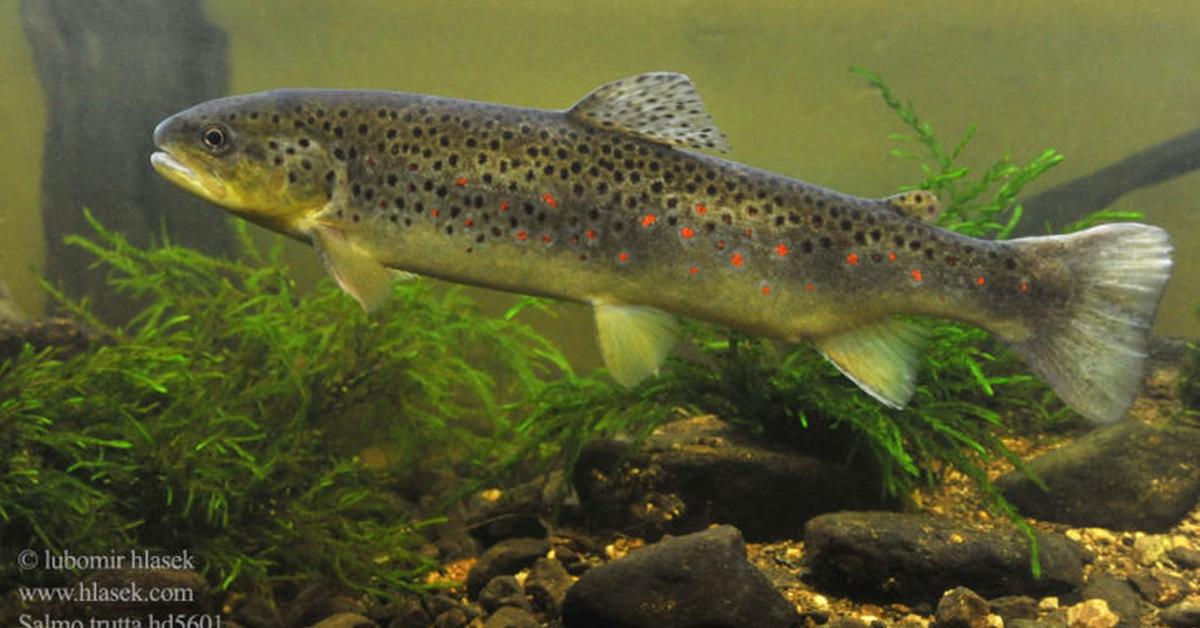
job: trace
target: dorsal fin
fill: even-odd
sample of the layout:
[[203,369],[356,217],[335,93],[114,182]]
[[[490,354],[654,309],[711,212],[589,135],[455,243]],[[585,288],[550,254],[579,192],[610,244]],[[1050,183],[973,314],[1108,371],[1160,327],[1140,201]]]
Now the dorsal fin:
[[926,190],[914,190],[903,192],[881,199],[891,210],[914,219],[926,222],[933,222],[940,215],[941,209],[940,204],[934,194]]
[[689,77],[681,73],[651,72],[617,80],[596,88],[566,112],[569,117],[583,124],[609,130],[623,131],[659,143],[728,152],[729,145],[723,133],[717,128]]

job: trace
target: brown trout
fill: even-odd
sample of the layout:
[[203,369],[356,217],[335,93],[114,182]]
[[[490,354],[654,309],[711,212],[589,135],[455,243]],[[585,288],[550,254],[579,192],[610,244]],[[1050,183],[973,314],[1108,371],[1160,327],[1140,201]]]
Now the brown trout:
[[602,85],[566,111],[538,110],[413,94],[376,91],[281,90],[212,100],[171,116],[154,131],[153,167],[169,180],[253,222],[312,244],[339,285],[369,310],[385,297],[395,269],[473,285],[589,303],[594,309],[599,346],[612,377],[627,386],[655,373],[674,343],[677,314],[787,341],[812,340],[831,362],[872,396],[893,407],[903,407],[913,392],[920,327],[893,314],[923,314],[955,319],[985,328],[1005,341],[1075,409],[1095,422],[1121,419],[1140,384],[1147,337],[1171,264],[1171,245],[1163,229],[1135,223],[1105,225],[1069,235],[990,241],[965,237],[928,224],[938,205],[927,191],[876,199],[855,197],[688,149],[727,151],[726,139],[713,123],[688,76],[672,73],[648,73]]

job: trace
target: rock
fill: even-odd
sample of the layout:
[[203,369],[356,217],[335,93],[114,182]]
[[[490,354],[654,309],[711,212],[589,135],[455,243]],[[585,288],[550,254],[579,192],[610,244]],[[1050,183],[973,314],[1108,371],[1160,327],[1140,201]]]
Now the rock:
[[311,625],[311,628],[378,628],[378,624],[363,616],[356,613],[344,612],[332,616]]
[[287,607],[284,616],[284,624],[288,626],[307,626],[341,613],[366,614],[364,606],[347,591],[326,582],[316,582],[305,585]]
[[534,615],[524,609],[507,606],[499,609],[486,620],[483,624],[484,628],[539,628],[541,624]]
[[1175,524],[1193,508],[1200,497],[1200,464],[1194,452],[1200,449],[1200,429],[1179,425],[1154,427],[1133,421],[1123,421],[1093,431],[1073,442],[1033,460],[1028,467],[1050,487],[1045,492],[1020,472],[1012,472],[1000,478],[996,483],[1004,494],[1024,515],[1074,525],[1126,530],[1163,531]]
[[378,622],[382,623],[386,621],[387,628],[423,628],[432,624],[432,617],[426,611],[423,604],[422,598],[416,595],[402,595],[396,601],[379,609]]
[[937,628],[987,628],[990,609],[988,602],[971,590],[960,586],[946,592],[938,603],[935,616]]
[[832,587],[856,594],[871,594],[911,602],[934,601],[946,590],[961,585],[989,597],[1016,594],[1039,595],[1073,590],[1082,583],[1083,554],[1080,546],[1060,535],[1038,532],[1043,576],[1037,580],[1031,575],[1029,548],[1024,536],[1016,530],[975,531],[952,522],[926,515],[879,512],[845,512],[818,516],[807,524],[804,536],[808,563],[814,577]]
[[502,540],[510,538],[542,538],[548,532],[540,517],[543,486],[538,482],[530,482],[507,490],[489,489],[476,494],[468,500],[466,519],[467,531],[486,548]]
[[1200,569],[1200,551],[1189,547],[1179,546],[1171,548],[1168,552],[1168,557],[1179,567],[1185,569]]
[[484,585],[497,575],[513,574],[531,565],[550,550],[550,544],[546,539],[526,538],[515,538],[502,541],[486,550],[468,572],[467,581],[467,590],[470,597],[475,598]]
[[493,613],[501,607],[506,606],[516,607],[525,610],[532,610],[519,581],[513,575],[501,575],[493,578],[483,587],[478,596],[478,602],[485,612]]
[[682,534],[700,530],[713,523],[735,524],[751,542],[790,538],[804,521],[823,512],[880,506],[878,480],[856,469],[847,469],[828,461],[780,449],[748,436],[712,416],[703,416],[667,424],[657,429],[639,451],[630,452],[627,443],[609,440],[592,441],[583,449],[573,472],[585,517],[591,529],[615,529],[653,540],[665,533]]
[[425,597],[422,602],[427,615],[434,618],[432,625],[438,628],[459,628],[468,625],[479,614],[476,610],[452,597],[447,593],[438,593],[440,594]]
[[1148,534],[1136,537],[1132,548],[1134,559],[1141,565],[1147,567],[1152,566],[1166,557],[1167,553],[1171,546],[1171,539],[1165,535]]
[[1110,610],[1106,602],[1101,599],[1091,599],[1067,608],[1067,623],[1072,628],[1113,628],[1119,623],[1119,617]]
[[549,616],[558,616],[567,590],[574,581],[559,561],[553,558],[540,558],[534,564],[525,581],[525,589],[533,601],[535,608]]
[[111,343],[111,339],[98,339],[87,330],[72,320],[63,318],[49,318],[24,322],[0,321],[0,361],[17,356],[27,343],[38,349],[49,347],[55,347],[66,354],[74,354],[98,343],[103,344]]
[[249,628],[282,628],[283,622],[278,610],[274,607],[270,601],[261,595],[252,594],[245,597],[233,598],[227,603],[230,607],[229,618]]
[[1165,623],[1173,628],[1194,628],[1200,625],[1200,601],[1192,600],[1186,600],[1175,604],[1161,612],[1159,617]]
[[563,628],[615,628],[704,626],[710,628],[768,628],[800,625],[800,619],[793,607],[746,558],[746,549],[741,533],[733,526],[718,526],[701,532],[664,540],[631,553],[625,557],[587,571],[567,592],[562,608]]
[[1157,606],[1166,606],[1181,600],[1190,590],[1188,582],[1177,576],[1158,569],[1131,573],[1129,579],[1133,586],[1141,595],[1146,600]]
[[1120,617],[1122,626],[1140,626],[1140,620],[1145,611],[1140,597],[1130,584],[1125,580],[1104,572],[1093,572],[1089,577],[1087,584],[1079,592],[1079,598],[1084,600],[1093,599],[1101,599],[1107,602],[1109,608]]
[[1016,619],[1035,619],[1038,614],[1038,604],[1036,600],[1028,596],[1003,596],[989,600],[989,605],[992,612],[1000,617],[1006,626]]

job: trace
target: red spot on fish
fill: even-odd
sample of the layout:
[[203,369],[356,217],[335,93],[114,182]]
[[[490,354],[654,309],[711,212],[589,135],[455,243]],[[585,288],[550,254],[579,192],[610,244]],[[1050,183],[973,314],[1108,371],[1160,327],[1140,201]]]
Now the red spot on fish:
[[628,263],[630,259],[630,254],[626,251],[622,251],[618,253],[618,260],[622,263]]
[[528,235],[527,231],[523,230],[522,230],[517,233],[517,237],[519,241],[524,241],[527,239]]
[[725,241],[721,240],[716,243],[716,248],[719,250],[724,250],[726,246],[726,245]]
[[510,209],[510,205],[508,201],[502,201],[500,204],[499,208],[501,212],[506,212]]
[[693,265],[689,267],[689,274],[694,276],[698,274],[699,270],[698,266]]
[[810,283],[806,283],[805,287],[806,291],[811,292],[815,291],[815,286],[813,283],[809,282]]
[[543,243],[549,244],[552,240],[551,236],[547,234],[543,234],[542,239]]
[[734,252],[730,257],[730,264],[736,268],[741,268],[744,264],[745,260],[743,255],[739,252]]
[[455,182],[456,185],[460,187],[465,187],[468,183],[468,178],[464,176],[458,178]]
[[642,217],[641,221],[641,225],[645,228],[649,228],[656,222],[657,218],[654,214],[647,214]]
[[436,208],[432,208],[431,211],[431,216],[436,218],[440,215],[440,211]]
[[680,231],[680,235],[685,239],[689,239],[693,237],[695,233],[693,229],[689,227],[683,227]]
[[911,271],[911,275],[914,281],[919,282],[923,281],[923,277],[922,272],[918,269],[914,269]]
[[887,256],[888,261],[891,262],[895,262],[897,259],[897,254],[894,252],[889,252]]
[[1030,289],[1030,285],[1028,283],[1023,281],[1018,286],[1020,292],[1024,294],[1028,293]]
[[474,225],[474,221],[472,218],[468,218],[464,220],[464,225],[468,227],[472,227]]
[[775,251],[779,257],[785,257],[789,254],[789,250],[785,243],[780,243],[775,247]]
[[859,264],[859,256],[855,253],[850,253],[846,258],[847,263],[851,265],[855,266]]
[[588,229],[585,234],[588,239],[591,240],[595,240],[597,236],[597,232],[593,229]]
[[753,233],[753,229],[745,229],[744,233],[746,237],[752,237]]
[[380,201],[378,205],[380,207],[379,208],[383,209],[387,207],[387,201]]
[[707,209],[703,203],[697,203],[695,206],[695,212],[702,215],[706,213]]
[[981,275],[976,277],[975,282],[976,286],[984,286],[986,283],[985,277]]
[[542,200],[549,206],[552,208],[557,208],[558,204],[556,200],[552,195],[548,193],[544,193],[542,196]]
[[771,291],[771,287],[767,284],[764,283],[761,287],[761,292],[765,297],[765,295],[769,295]]

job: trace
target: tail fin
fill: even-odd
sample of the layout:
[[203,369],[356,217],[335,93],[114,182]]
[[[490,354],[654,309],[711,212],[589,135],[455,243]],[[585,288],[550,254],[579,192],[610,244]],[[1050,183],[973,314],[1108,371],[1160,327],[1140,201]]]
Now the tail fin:
[[1061,260],[1074,290],[1061,311],[1034,322],[1035,335],[1011,345],[1052,387],[1061,398],[1088,419],[1102,423],[1121,420],[1141,386],[1148,334],[1165,283],[1170,275],[1172,247],[1165,231],[1156,227],[1132,223],[1104,225],[1073,234],[1016,240],[1012,243]]

